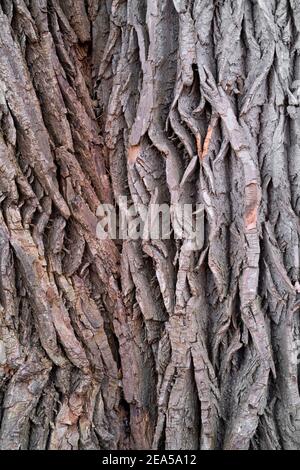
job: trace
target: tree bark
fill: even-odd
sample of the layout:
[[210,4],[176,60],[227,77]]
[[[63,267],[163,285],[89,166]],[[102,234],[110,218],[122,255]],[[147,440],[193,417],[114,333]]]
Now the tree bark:
[[[300,449],[299,355],[300,351],[299,297],[300,127],[300,2],[293,0],[0,0],[0,449]],[[154,202],[204,204],[205,236],[203,248],[190,252],[185,240],[138,240],[99,240],[96,234],[98,204],[117,204],[119,196],[125,196],[140,210]]]

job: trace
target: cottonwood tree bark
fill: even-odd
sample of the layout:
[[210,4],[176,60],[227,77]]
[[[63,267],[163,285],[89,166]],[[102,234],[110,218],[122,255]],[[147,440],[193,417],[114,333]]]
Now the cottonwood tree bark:
[[[0,448],[7,449],[300,449],[299,350],[299,326],[300,98],[300,0],[0,0],[0,334]],[[205,238],[202,250],[189,251],[185,240],[154,240],[98,240],[96,211],[100,203],[116,204],[119,196],[125,196],[139,207],[147,207],[153,202],[205,204]]]

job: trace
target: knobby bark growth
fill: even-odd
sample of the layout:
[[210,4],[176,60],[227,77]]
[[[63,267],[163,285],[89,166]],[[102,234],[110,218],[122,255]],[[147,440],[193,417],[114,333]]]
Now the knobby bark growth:
[[[0,404],[0,448],[5,449],[300,449],[299,348],[299,314],[300,110],[300,0],[0,0]],[[202,250],[189,252],[186,241],[171,240],[135,241],[97,240],[96,233],[98,203],[115,203],[120,195],[147,208],[152,202],[205,204],[205,238]]]

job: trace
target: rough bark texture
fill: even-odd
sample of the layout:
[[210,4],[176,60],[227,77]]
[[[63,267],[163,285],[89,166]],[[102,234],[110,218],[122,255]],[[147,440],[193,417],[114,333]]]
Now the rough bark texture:
[[[0,449],[300,449],[299,338],[300,88],[300,0],[0,0]],[[98,241],[96,233],[98,203],[115,203],[120,194],[145,207],[154,201],[173,203],[202,203],[205,207],[205,240],[202,249],[189,252],[185,241]]]

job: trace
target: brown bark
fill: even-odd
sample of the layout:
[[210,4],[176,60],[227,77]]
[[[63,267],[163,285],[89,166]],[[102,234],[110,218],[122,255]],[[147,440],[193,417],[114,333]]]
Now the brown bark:
[[[300,125],[300,3],[295,0],[0,0],[0,449],[300,449],[299,353],[300,349],[299,301]],[[156,201],[172,204],[203,203],[205,211],[205,239],[202,249],[190,251],[186,240],[177,241],[174,222],[172,240],[99,240],[96,234],[98,204],[117,203],[119,196],[126,196],[141,210]]]

